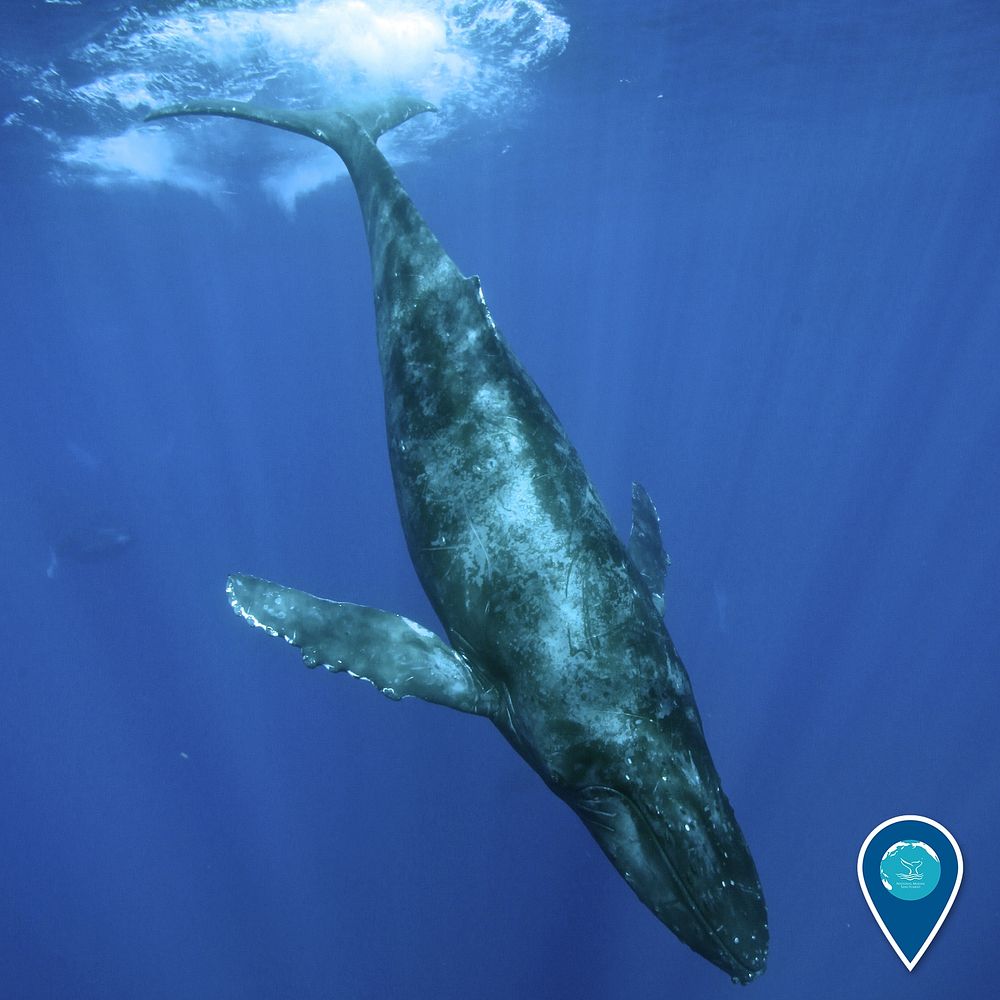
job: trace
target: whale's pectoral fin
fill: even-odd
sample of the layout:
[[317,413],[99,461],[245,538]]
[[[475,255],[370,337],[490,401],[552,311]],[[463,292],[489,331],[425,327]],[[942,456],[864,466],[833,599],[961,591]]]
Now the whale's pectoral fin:
[[670,560],[663,548],[657,511],[643,486],[635,481],[632,490],[632,521],[628,550],[633,562],[645,580],[658,610],[663,614],[665,579]]
[[231,575],[226,585],[232,609],[250,623],[301,648],[304,662],[311,668],[321,665],[334,672],[343,671],[370,681],[392,700],[411,696],[474,714],[492,716],[500,700],[495,688],[481,682],[468,661],[429,630],[403,617],[369,607],[329,601],[248,575]]

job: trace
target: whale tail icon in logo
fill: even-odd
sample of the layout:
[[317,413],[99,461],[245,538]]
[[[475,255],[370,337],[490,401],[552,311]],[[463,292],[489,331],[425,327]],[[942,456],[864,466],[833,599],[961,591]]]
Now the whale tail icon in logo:
[[963,876],[963,858],[957,843],[951,833],[938,823],[923,816],[907,815],[888,820],[876,827],[865,840],[859,853],[857,869],[862,892],[877,922],[906,968],[912,971],[941,927],[956,897]]

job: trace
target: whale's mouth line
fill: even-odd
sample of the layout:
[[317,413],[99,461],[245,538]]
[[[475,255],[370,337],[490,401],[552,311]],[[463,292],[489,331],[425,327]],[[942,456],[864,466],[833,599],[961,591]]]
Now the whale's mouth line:
[[[693,919],[705,940],[710,941],[715,948],[719,958],[724,958],[728,964],[726,970],[742,983],[748,983],[759,976],[763,970],[751,964],[734,952],[720,933],[723,928],[714,926],[709,920],[700,904],[698,895],[680,872],[659,836],[645,809],[630,796],[617,788],[606,784],[594,784],[586,786],[588,790],[598,791],[623,803],[630,813],[639,834],[645,833],[648,841],[652,843],[679,902]],[[693,947],[684,935],[680,932],[655,903],[643,898],[643,902],[680,938]]]
[[745,975],[740,977],[741,981],[749,982],[758,976],[761,970],[751,967],[745,960],[734,953],[719,933],[721,928],[713,927],[697,901],[697,896],[680,873],[655,830],[643,808],[631,798],[621,793],[617,793],[627,800],[635,811],[642,819],[675,885],[679,890],[682,902],[694,916],[706,935],[729,960],[734,968],[741,970]]

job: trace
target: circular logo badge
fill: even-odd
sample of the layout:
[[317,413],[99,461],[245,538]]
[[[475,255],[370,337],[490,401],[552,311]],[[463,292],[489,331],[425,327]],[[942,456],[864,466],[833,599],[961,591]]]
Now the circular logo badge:
[[919,900],[929,895],[938,884],[941,874],[941,862],[932,848],[922,841],[906,840],[894,843],[883,855],[880,864],[880,878],[885,889],[897,898],[905,900]]

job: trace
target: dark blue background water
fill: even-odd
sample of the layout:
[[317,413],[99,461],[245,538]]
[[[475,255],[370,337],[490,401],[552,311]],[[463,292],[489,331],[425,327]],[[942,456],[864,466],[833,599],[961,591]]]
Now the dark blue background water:
[[[493,316],[564,422],[621,532],[628,531],[630,480],[641,479],[659,506],[672,563],[666,621],[690,671],[713,753],[759,866],[772,920],[769,972],[749,989],[762,998],[979,996],[991,974],[1000,915],[993,872],[998,831],[1000,371],[1000,15],[993,3],[679,3],[563,3],[571,45],[533,80],[535,108],[461,133],[400,173],[415,200],[463,271],[481,274]],[[634,898],[585,831],[487,723],[411,700],[395,705],[349,677],[307,672],[293,652],[234,619],[222,593],[227,572],[242,569],[339,599],[378,605],[435,624],[404,551],[386,460],[366,253],[353,192],[342,183],[304,199],[292,218],[247,187],[220,207],[183,192],[55,184],[40,139],[13,127],[0,132],[2,328],[0,762],[0,995],[13,998],[716,997],[734,992],[722,973],[680,945]],[[907,974],[875,926],[856,884],[856,850],[877,822],[910,811],[944,822],[965,851],[966,881],[950,918],[915,972]],[[35,57],[102,28],[102,10],[8,4],[3,15],[10,46]],[[127,525],[137,540],[117,557],[45,574],[50,544],[71,525],[98,516]],[[22,94],[9,78],[2,94],[11,108]]]

